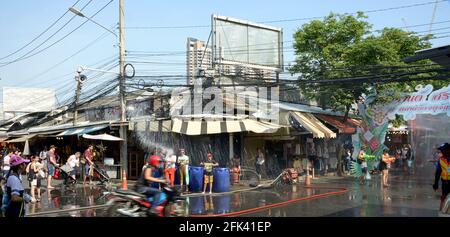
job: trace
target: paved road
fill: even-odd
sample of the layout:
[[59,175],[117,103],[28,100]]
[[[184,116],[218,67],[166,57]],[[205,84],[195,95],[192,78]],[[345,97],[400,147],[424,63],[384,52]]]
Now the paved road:
[[[194,215],[216,215],[225,213],[244,216],[270,216],[274,217],[287,216],[348,216],[352,217],[387,216],[437,216],[439,203],[439,192],[432,191],[430,180],[413,177],[392,177],[390,188],[381,188],[378,176],[373,176],[373,180],[361,186],[353,177],[328,177],[313,181],[314,188],[306,188],[301,184],[293,186],[289,185],[277,185],[275,188],[241,192],[226,195],[189,197],[182,208],[185,216]],[[68,212],[68,210],[82,207],[102,205],[108,201],[108,188],[101,186],[84,187],[80,185],[73,188],[59,188],[50,192],[44,191],[41,203],[27,204],[27,214],[58,210],[62,212],[47,214],[43,216],[71,216],[82,217],[105,216],[105,208],[89,209]],[[291,200],[299,200],[279,207],[256,209],[260,207],[287,202]],[[329,196],[342,188],[348,191]],[[253,210],[252,212],[241,214],[241,210]],[[309,197],[318,197],[313,199],[305,199]]]

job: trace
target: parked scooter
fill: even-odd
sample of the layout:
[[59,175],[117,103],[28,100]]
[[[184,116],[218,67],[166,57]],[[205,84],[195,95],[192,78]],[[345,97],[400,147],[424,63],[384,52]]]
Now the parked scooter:
[[112,199],[106,203],[112,206],[107,209],[108,216],[114,217],[115,216],[143,217],[155,217],[182,216],[178,213],[170,212],[167,207],[172,203],[176,204],[184,200],[185,198],[180,196],[178,191],[168,186],[164,185],[162,187],[162,192],[159,196],[158,205],[156,209],[158,211],[158,215],[150,212],[153,200],[153,197],[148,198],[144,195],[131,190],[116,190],[111,193]]

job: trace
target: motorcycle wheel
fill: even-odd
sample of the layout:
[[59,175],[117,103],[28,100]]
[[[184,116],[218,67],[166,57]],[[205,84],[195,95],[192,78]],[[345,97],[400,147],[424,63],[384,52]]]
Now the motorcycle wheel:
[[126,215],[124,215],[118,212],[118,209],[124,208],[128,207],[129,203],[123,200],[111,200],[113,201],[109,201],[112,203],[110,207],[108,207],[107,212],[107,216],[110,217],[126,217]]

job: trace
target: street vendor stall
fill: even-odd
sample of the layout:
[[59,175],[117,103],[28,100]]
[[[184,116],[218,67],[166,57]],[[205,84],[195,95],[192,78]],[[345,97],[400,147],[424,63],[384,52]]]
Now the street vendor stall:
[[104,157],[104,153],[107,147],[103,146],[103,141],[123,141],[123,139],[105,133],[103,134],[95,135],[83,134],[82,137],[86,139],[97,140],[101,141],[101,144],[96,146],[97,150],[96,155],[99,160],[103,161],[102,167],[103,165],[105,169],[107,176],[111,178],[121,178],[121,165],[119,164],[114,164],[114,158],[106,157]]

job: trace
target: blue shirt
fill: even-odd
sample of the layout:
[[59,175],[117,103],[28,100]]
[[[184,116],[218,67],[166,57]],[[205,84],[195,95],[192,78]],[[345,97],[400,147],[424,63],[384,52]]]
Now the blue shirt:
[[10,175],[8,178],[6,186],[11,188],[11,195],[21,196],[20,195],[20,193],[25,190],[24,189],[22,183],[22,182],[18,177],[14,175]]

